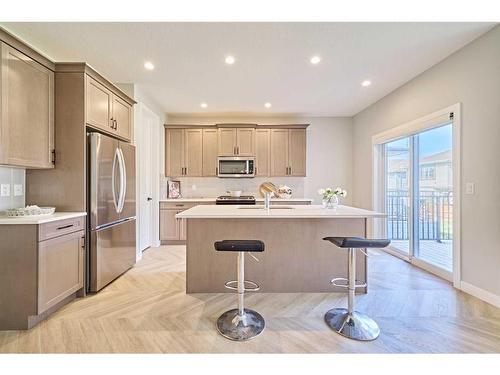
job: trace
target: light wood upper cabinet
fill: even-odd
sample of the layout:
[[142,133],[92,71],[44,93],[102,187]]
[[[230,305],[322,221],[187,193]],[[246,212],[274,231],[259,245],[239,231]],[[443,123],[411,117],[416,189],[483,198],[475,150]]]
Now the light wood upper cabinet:
[[0,42],[1,61],[0,68],[0,164],[38,169],[43,168],[53,168],[52,155],[54,148],[54,72],[3,42]]
[[165,159],[166,176],[172,177],[187,176],[202,176],[203,172],[203,129],[166,129],[165,152],[166,161]]
[[217,166],[218,146],[217,129],[203,129],[203,171],[202,175],[207,177],[212,176],[217,176]]
[[95,127],[104,131],[109,132],[113,130],[113,125],[111,121],[112,115],[112,103],[113,95],[111,91],[101,84],[92,78],[88,77],[86,86],[87,94],[86,119],[86,123],[91,126]]
[[237,136],[236,143],[236,150],[238,156],[254,156],[254,145],[255,141],[254,130],[253,128],[237,128],[236,131]]
[[227,128],[223,127],[218,129],[218,152],[219,156],[254,156],[254,145],[255,141],[253,128]]
[[132,115],[132,106],[130,105],[119,97],[113,94],[112,105],[112,118],[115,124],[114,128],[118,135],[123,138],[127,139],[131,139]]
[[289,176],[306,176],[306,129],[289,129],[289,147],[288,154]]
[[166,170],[166,176],[175,177],[183,175],[184,169],[184,129],[166,129],[165,148],[165,154],[166,158],[165,162]]
[[255,161],[256,165],[255,168],[256,176],[270,176],[270,129],[256,129],[255,134]]
[[184,175],[187,176],[202,176],[202,172],[203,154],[202,149],[203,143],[202,139],[203,135],[202,129],[184,129],[185,134],[184,149],[185,166]]
[[112,135],[119,137],[128,141],[131,139],[132,117],[132,106],[114,93],[104,85],[87,75],[86,84],[86,123],[90,126],[98,129]]
[[306,176],[306,129],[271,129],[271,176]]
[[231,156],[236,155],[237,133],[235,128],[218,128],[218,152],[219,156]]
[[84,255],[85,251],[84,230],[66,235],[40,242],[38,252],[38,314],[42,313],[62,300],[69,295],[82,288],[84,284],[83,273],[84,267]]
[[270,159],[271,169],[271,176],[288,176],[288,148],[289,144],[288,140],[289,130],[287,129],[271,129],[271,155]]

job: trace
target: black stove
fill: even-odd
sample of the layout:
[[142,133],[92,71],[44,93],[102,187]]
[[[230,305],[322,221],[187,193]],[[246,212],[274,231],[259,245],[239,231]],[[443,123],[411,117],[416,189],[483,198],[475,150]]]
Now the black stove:
[[219,205],[255,205],[256,201],[254,196],[242,196],[238,197],[224,196],[219,196],[216,200],[216,204]]

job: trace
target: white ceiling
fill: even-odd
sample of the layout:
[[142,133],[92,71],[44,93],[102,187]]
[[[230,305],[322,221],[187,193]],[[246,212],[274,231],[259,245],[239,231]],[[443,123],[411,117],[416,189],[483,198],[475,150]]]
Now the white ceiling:
[[[4,23],[3,26],[56,61],[85,61],[115,82],[137,84],[168,113],[298,114],[320,116],[352,116],[489,30],[494,25],[490,23]],[[235,55],[236,63],[231,66],[224,64],[226,54]],[[148,59],[156,65],[154,71],[146,71],[142,65]],[[317,54],[323,59],[316,67],[309,62],[310,57]],[[364,88],[360,84],[365,79],[372,80],[372,86]],[[200,102],[208,102],[208,108],[202,110]],[[264,102],[272,102],[271,109],[264,108]]]

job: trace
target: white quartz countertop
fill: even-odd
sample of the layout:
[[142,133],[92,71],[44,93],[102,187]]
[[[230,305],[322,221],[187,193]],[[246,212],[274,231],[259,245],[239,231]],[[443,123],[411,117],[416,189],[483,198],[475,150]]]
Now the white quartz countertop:
[[[177,202],[191,203],[202,202],[215,202],[217,198],[211,197],[213,198],[172,198],[160,199],[160,202],[174,203]],[[312,202],[314,199],[306,198],[272,198],[271,201],[285,202],[289,201],[290,202]],[[256,202],[263,202],[265,198],[256,197]]]
[[177,218],[192,219],[205,219],[232,218],[236,219],[240,218],[244,219],[251,218],[267,219],[278,218],[290,218],[288,219],[300,218],[364,218],[385,217],[385,214],[353,207],[340,205],[332,209],[324,208],[320,205],[294,205],[288,206],[284,205],[271,207],[268,211],[261,206],[227,205],[200,205],[184,211],[176,215]]
[[83,216],[87,216],[87,212],[56,212],[55,214],[49,215],[28,216],[14,217],[0,216],[0,225],[11,225],[28,224],[35,225],[40,224]]

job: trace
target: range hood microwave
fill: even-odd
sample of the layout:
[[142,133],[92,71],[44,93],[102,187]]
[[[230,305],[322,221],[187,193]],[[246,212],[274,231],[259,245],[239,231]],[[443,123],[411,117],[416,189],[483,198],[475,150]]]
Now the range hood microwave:
[[250,178],[255,177],[255,157],[237,157],[229,156],[227,157],[218,157],[217,167],[218,173],[218,177],[229,178]]

